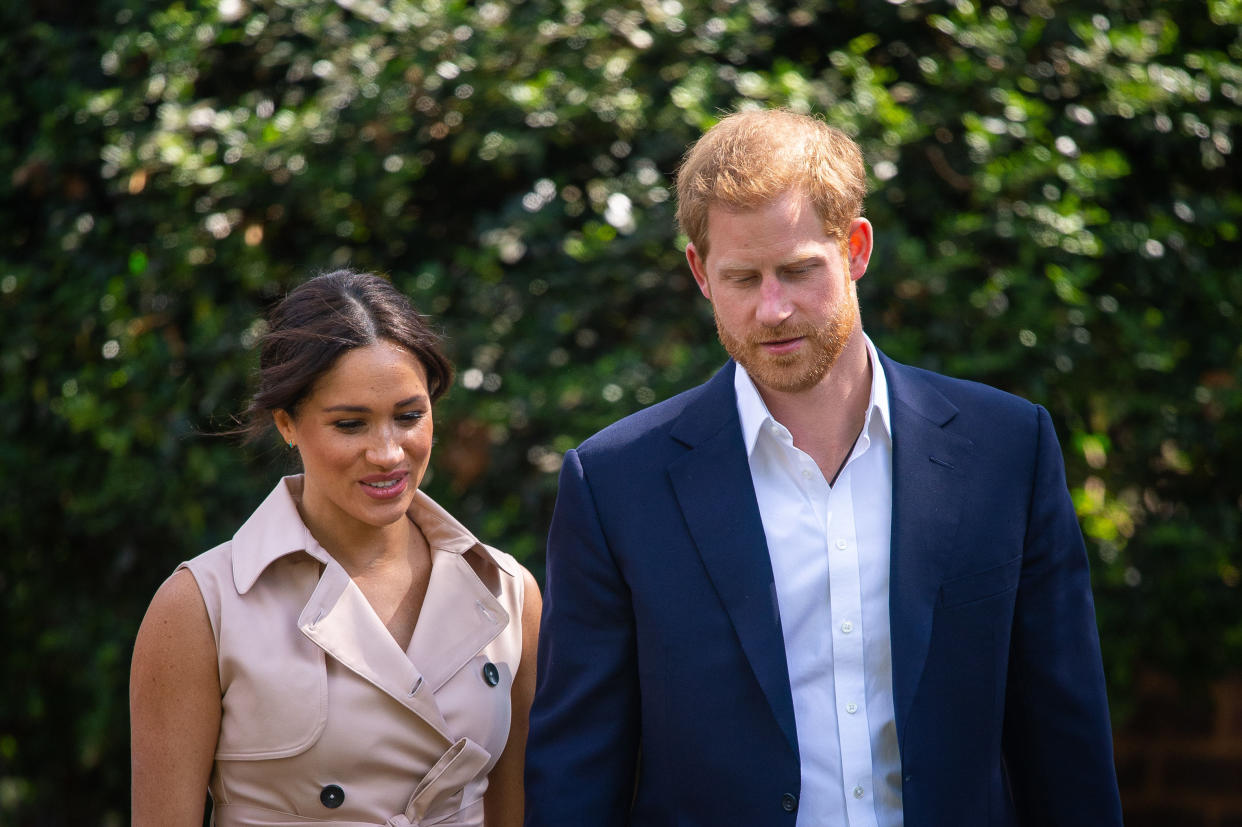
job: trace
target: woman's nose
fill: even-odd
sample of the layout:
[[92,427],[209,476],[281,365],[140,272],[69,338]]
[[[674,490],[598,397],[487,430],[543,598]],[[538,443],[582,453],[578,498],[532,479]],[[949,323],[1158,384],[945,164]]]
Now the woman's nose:
[[381,466],[389,466],[395,464],[401,460],[402,448],[398,435],[391,428],[383,428],[372,442],[368,448],[367,455],[368,461]]

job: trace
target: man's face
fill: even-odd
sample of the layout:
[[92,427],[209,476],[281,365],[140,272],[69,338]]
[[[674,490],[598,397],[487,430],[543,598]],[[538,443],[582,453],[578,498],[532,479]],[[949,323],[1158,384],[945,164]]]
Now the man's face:
[[871,248],[871,229],[866,219],[855,219],[845,244],[827,234],[808,197],[794,190],[761,207],[740,212],[712,206],[708,215],[709,256],[704,260],[691,244],[686,254],[702,293],[711,301],[721,342],[729,354],[744,367],[758,385],[780,392],[801,392],[813,387],[830,371],[860,323],[854,280],[864,273]]

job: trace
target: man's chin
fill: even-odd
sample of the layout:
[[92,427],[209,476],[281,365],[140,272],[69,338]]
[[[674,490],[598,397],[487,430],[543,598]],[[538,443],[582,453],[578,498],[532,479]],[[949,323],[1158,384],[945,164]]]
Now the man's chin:
[[757,385],[781,393],[796,393],[808,390],[818,384],[827,371],[826,367],[814,363],[808,364],[808,360],[802,355],[773,357],[767,354],[747,354],[743,359],[737,354],[732,354],[735,360],[742,366]]

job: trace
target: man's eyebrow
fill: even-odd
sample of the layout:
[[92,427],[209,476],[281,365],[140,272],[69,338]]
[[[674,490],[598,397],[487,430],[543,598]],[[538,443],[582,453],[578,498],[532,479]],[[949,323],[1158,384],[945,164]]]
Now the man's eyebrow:
[[796,256],[786,261],[782,261],[777,266],[781,268],[787,268],[800,266],[808,264],[812,264],[824,261],[825,257],[819,253],[808,253],[808,254]]
[[[819,253],[808,253],[804,255],[798,255],[786,260],[777,263],[777,269],[785,269],[825,261],[825,256]],[[721,265],[719,272],[724,276],[746,274],[755,272],[758,268],[748,265],[726,263]]]

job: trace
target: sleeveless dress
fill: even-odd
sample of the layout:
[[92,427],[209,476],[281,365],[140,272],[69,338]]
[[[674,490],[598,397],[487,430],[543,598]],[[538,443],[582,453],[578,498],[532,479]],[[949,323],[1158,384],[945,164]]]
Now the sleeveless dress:
[[483,544],[420,490],[407,515],[421,530],[431,547],[432,567],[426,595],[408,648],[402,650],[345,570],[311,537],[295,506],[303,478],[286,477],[229,541],[181,565],[193,574],[203,595],[217,646],[223,714],[210,785],[214,823],[220,827],[280,827],[315,824],[343,827],[481,827],[487,778],[506,744],[510,723],[510,691],[521,653],[522,567],[510,556]]

